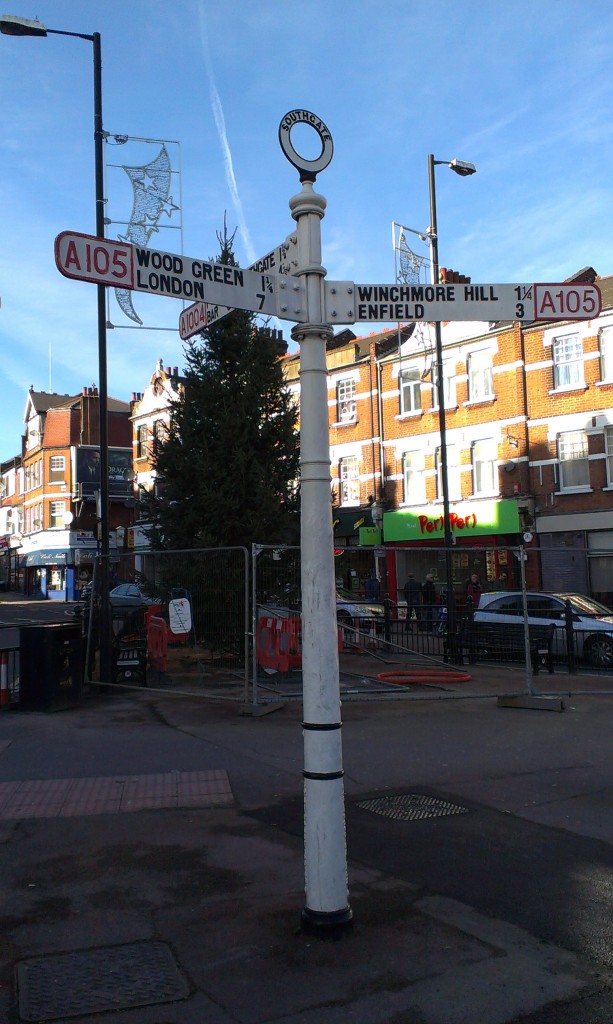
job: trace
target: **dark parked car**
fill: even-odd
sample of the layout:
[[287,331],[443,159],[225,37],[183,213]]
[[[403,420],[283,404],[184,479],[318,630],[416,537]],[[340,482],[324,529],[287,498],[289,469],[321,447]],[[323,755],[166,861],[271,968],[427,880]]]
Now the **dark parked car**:
[[[112,610],[135,609],[158,603],[159,599],[151,596],[135,583],[129,583],[123,582],[109,591],[109,602]],[[88,610],[92,599],[92,583],[88,582],[83,588],[74,612],[76,616]]]
[[111,590],[109,594],[109,601],[113,609],[132,608],[138,608],[147,605],[158,603],[158,599],[148,594],[140,587],[134,583],[122,583]]

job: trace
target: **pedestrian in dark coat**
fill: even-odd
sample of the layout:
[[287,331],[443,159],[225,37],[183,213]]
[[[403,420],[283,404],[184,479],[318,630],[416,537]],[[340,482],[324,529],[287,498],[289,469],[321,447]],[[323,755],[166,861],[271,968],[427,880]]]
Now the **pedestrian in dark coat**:
[[409,573],[403,589],[407,607],[406,622],[409,629],[412,624],[413,613],[418,626],[421,618],[421,588],[413,573]]
[[436,590],[432,574],[427,574],[425,581],[421,588],[422,602],[423,628],[428,631],[432,631],[434,618],[434,610],[436,603]]

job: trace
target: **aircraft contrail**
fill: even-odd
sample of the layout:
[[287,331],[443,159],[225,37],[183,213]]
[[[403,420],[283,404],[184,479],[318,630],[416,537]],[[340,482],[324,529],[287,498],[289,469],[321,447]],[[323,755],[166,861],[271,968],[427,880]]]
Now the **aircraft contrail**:
[[232,202],[249,264],[255,263],[257,255],[251,240],[244,215],[233,166],[232,154],[228,140],[222,104],[216,86],[207,42],[204,6],[202,1],[199,6],[201,33],[204,57],[209,81],[209,87],[212,109],[216,127],[223,154],[227,183],[230,190]]

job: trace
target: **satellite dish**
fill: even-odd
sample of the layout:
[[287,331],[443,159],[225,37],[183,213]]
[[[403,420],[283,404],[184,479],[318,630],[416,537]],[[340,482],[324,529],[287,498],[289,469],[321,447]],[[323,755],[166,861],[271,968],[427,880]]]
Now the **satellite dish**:
[[510,473],[514,471],[517,465],[516,461],[510,460],[504,464],[504,468],[506,472]]

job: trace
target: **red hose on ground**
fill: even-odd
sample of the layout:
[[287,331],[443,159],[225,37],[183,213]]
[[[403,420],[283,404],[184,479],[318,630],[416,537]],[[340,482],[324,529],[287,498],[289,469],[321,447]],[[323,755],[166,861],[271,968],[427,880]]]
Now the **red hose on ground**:
[[401,685],[406,685],[418,683],[423,683],[427,684],[432,683],[454,682],[458,683],[470,681],[472,678],[469,673],[430,669],[424,669],[423,670],[388,672],[384,672],[377,675],[377,679],[389,683]]

